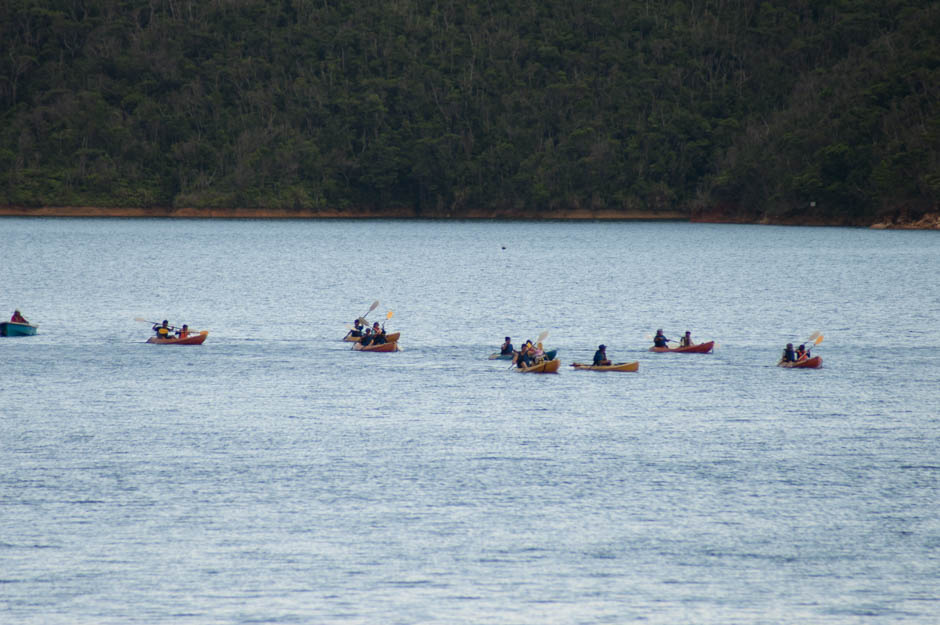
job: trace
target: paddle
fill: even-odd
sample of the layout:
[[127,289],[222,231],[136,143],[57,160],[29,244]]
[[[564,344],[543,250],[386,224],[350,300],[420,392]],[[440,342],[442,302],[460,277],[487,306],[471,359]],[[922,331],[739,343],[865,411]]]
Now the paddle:
[[[538,335],[536,340],[532,345],[537,345],[543,342],[546,337],[550,334],[547,330]],[[513,363],[507,368],[511,369],[516,363],[515,358],[514,357]],[[519,353],[521,352],[516,352]]]
[[363,315],[359,317],[360,322],[365,326],[365,319],[369,313],[379,306],[379,301],[375,300],[369,308]]
[[[151,324],[151,325],[162,326],[162,322],[155,322],[139,317],[135,317],[135,321],[141,322],[145,322]],[[168,325],[168,329],[174,329],[172,330],[178,329],[176,326]]]

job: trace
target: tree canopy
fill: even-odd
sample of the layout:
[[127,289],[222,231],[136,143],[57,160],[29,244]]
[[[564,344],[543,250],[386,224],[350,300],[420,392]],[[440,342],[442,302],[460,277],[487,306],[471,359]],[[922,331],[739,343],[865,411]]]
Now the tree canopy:
[[473,209],[509,216],[534,216],[551,209],[719,211],[735,218],[826,219],[861,224],[889,211],[935,209],[940,197],[940,6],[928,0],[800,0],[779,6],[752,0],[455,1],[451,0],[7,0],[0,5],[0,203],[11,205],[165,206],[409,210],[422,217],[460,216]]

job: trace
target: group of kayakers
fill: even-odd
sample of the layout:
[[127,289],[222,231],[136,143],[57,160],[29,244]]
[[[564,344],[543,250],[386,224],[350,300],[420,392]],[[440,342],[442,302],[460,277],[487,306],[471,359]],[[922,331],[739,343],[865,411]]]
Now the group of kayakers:
[[532,340],[528,340],[523,343],[519,350],[515,350],[511,342],[511,338],[507,336],[500,349],[500,355],[505,356],[512,355],[512,361],[519,369],[530,367],[539,364],[545,360],[546,356],[541,342],[534,344]]
[[161,324],[154,324],[152,329],[155,333],[157,338],[164,339],[172,339],[175,333],[176,338],[184,339],[191,335],[187,324],[183,324],[181,327],[177,328],[168,324],[168,320],[163,320]]
[[805,344],[801,344],[794,350],[793,343],[788,343],[783,351],[782,360],[784,362],[799,362],[810,359],[811,357],[810,351],[806,348]]
[[360,337],[359,343],[364,347],[371,345],[379,345],[388,343],[386,332],[384,326],[380,326],[379,322],[374,322],[371,327],[365,325],[362,318],[357,318],[354,323],[349,336],[356,337]]

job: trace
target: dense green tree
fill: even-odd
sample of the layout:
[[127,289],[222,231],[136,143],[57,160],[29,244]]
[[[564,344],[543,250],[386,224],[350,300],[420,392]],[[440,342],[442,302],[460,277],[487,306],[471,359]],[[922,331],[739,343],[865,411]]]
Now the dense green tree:
[[458,216],[475,209],[525,217],[563,208],[704,210],[717,206],[742,219],[822,219],[860,223],[899,208],[922,211],[936,206],[940,190],[938,86],[940,9],[928,0],[804,0],[784,4],[746,0],[599,0],[589,3],[548,0],[457,2],[450,0],[331,1],[287,0],[4,0],[0,10],[0,204],[57,205],[410,209],[423,216]]

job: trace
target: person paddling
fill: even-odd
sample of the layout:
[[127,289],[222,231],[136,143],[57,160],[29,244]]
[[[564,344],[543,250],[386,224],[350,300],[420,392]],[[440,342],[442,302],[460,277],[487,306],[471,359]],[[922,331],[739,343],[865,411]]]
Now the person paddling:
[[804,344],[800,344],[797,349],[795,356],[796,361],[801,361],[809,359],[809,354],[806,349]]
[[514,348],[512,344],[509,336],[507,336],[504,343],[502,344],[500,354],[504,356],[512,354],[514,352]]
[[669,346],[667,344],[670,340],[663,335],[663,329],[658,329],[654,338],[654,347],[661,348],[665,348]]
[[168,324],[168,320],[163,320],[161,325],[155,324],[152,328],[158,338],[165,339],[170,338],[170,334],[171,330]]
[[181,328],[177,332],[177,338],[182,339],[188,338],[190,332],[187,324],[183,324]]
[[691,347],[693,344],[691,338],[690,331],[686,331],[684,336],[680,338],[679,345],[681,347]]
[[18,309],[16,309],[11,317],[11,322],[18,323],[27,324],[29,323],[26,318],[22,315]]
[[788,343],[785,348],[783,353],[782,360],[784,362],[795,362],[797,359],[792,343]]
[[602,344],[598,346],[598,348],[594,355],[593,360],[593,366],[608,366],[612,364],[610,360],[607,358],[606,351],[606,345]]

